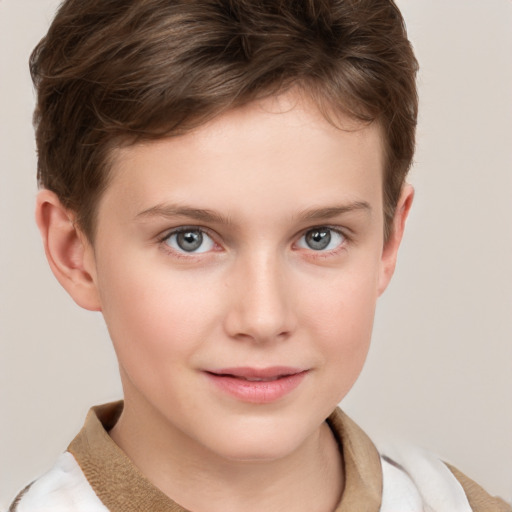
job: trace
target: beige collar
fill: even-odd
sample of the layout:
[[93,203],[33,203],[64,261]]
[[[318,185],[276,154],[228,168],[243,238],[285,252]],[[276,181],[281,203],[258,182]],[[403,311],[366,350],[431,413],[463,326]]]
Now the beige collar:
[[[67,449],[72,453],[97,496],[111,512],[138,512],[142,510],[150,510],[154,512],[186,512],[186,510],[174,502],[145,478],[126,455],[111,439],[107,432],[115,425],[122,411],[123,401],[94,407],[90,410],[83,428]],[[379,512],[382,492],[382,475],[380,457],[374,445],[362,430],[340,410],[336,409],[327,421],[337,439],[343,453],[346,480],[343,496],[335,512],[351,512],[355,510],[367,512]]]

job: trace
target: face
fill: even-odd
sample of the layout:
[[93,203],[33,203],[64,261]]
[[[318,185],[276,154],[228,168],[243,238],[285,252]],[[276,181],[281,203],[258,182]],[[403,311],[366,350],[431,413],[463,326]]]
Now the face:
[[98,297],[98,309],[102,310],[118,356],[128,410],[144,410],[148,420],[189,445],[224,458],[241,460],[283,457],[297,449],[312,436],[353,385],[360,372],[368,350],[376,301],[388,281],[386,253],[383,249],[382,146],[378,125],[359,126],[349,119],[341,118],[342,130],[329,124],[310,103],[291,93],[232,111],[186,135],[121,149],[115,158],[111,182],[99,205],[96,238],[90,253],[91,274]]

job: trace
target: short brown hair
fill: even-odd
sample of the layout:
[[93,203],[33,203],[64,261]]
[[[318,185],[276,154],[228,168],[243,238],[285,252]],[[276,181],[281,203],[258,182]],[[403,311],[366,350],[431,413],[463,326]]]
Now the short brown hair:
[[385,231],[387,235],[402,185],[413,158],[417,117],[416,62],[400,12],[391,0],[64,0],[48,32],[32,53],[30,61],[31,73],[38,95],[34,118],[38,151],[38,179],[40,185],[55,192],[64,206],[76,212],[78,224],[92,242],[94,233],[96,206],[107,184],[113,148],[147,139],[160,138],[184,132],[227,110],[296,86],[308,93],[317,103],[367,122],[378,121],[382,127],[386,147],[384,178]]

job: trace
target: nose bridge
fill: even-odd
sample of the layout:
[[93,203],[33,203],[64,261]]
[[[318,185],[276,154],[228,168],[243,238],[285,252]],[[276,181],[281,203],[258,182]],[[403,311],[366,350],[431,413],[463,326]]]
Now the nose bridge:
[[241,337],[247,337],[260,342],[281,338],[290,334],[294,327],[292,304],[288,279],[288,269],[283,257],[279,255],[277,251],[262,248],[246,257],[239,259],[234,277],[236,292],[231,303],[231,308],[227,316],[227,329],[232,336]]

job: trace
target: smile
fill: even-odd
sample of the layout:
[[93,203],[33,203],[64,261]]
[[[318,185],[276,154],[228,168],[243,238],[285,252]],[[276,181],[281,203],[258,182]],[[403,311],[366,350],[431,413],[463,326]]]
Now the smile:
[[286,367],[273,367],[264,369],[244,368],[230,368],[218,370],[206,371],[205,373],[208,378],[215,386],[219,390],[224,394],[241,401],[261,404],[274,402],[283,398],[299,386],[308,373],[308,370]]

